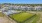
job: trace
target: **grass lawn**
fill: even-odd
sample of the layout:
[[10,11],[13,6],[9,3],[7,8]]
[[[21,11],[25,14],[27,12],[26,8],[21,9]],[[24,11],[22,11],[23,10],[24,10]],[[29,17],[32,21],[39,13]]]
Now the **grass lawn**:
[[0,17],[3,17],[4,15],[1,11],[0,13]]
[[0,11],[0,17],[4,16],[3,15]]
[[28,19],[34,15],[34,14],[23,12],[24,13],[16,14],[11,15],[9,16],[19,22],[22,22],[26,20],[27,19]]

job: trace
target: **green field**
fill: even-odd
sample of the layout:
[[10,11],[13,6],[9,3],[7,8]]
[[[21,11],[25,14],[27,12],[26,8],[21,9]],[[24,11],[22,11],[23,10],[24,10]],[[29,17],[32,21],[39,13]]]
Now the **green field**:
[[22,22],[28,19],[34,15],[35,14],[30,13],[22,12],[24,13],[16,14],[10,15],[11,18],[14,19],[19,22]]

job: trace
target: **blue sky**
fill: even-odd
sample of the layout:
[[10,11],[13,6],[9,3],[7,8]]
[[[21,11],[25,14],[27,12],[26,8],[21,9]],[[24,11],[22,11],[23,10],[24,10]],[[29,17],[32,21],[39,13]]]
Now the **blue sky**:
[[21,4],[25,4],[23,3],[28,4],[42,4],[42,0],[0,0],[0,3],[10,3]]

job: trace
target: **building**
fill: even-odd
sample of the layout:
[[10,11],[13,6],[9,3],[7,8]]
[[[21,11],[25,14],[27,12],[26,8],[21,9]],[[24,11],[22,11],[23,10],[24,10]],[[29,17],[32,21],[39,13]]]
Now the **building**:
[[34,6],[35,10],[40,11],[38,10],[42,10],[42,6],[35,6],[35,8]]

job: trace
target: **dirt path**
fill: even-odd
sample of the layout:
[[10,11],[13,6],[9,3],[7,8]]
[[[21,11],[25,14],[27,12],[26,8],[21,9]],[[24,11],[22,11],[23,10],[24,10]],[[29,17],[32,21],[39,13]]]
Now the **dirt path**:
[[12,19],[5,16],[4,17],[0,17],[0,23],[16,23],[16,22],[12,20]]

